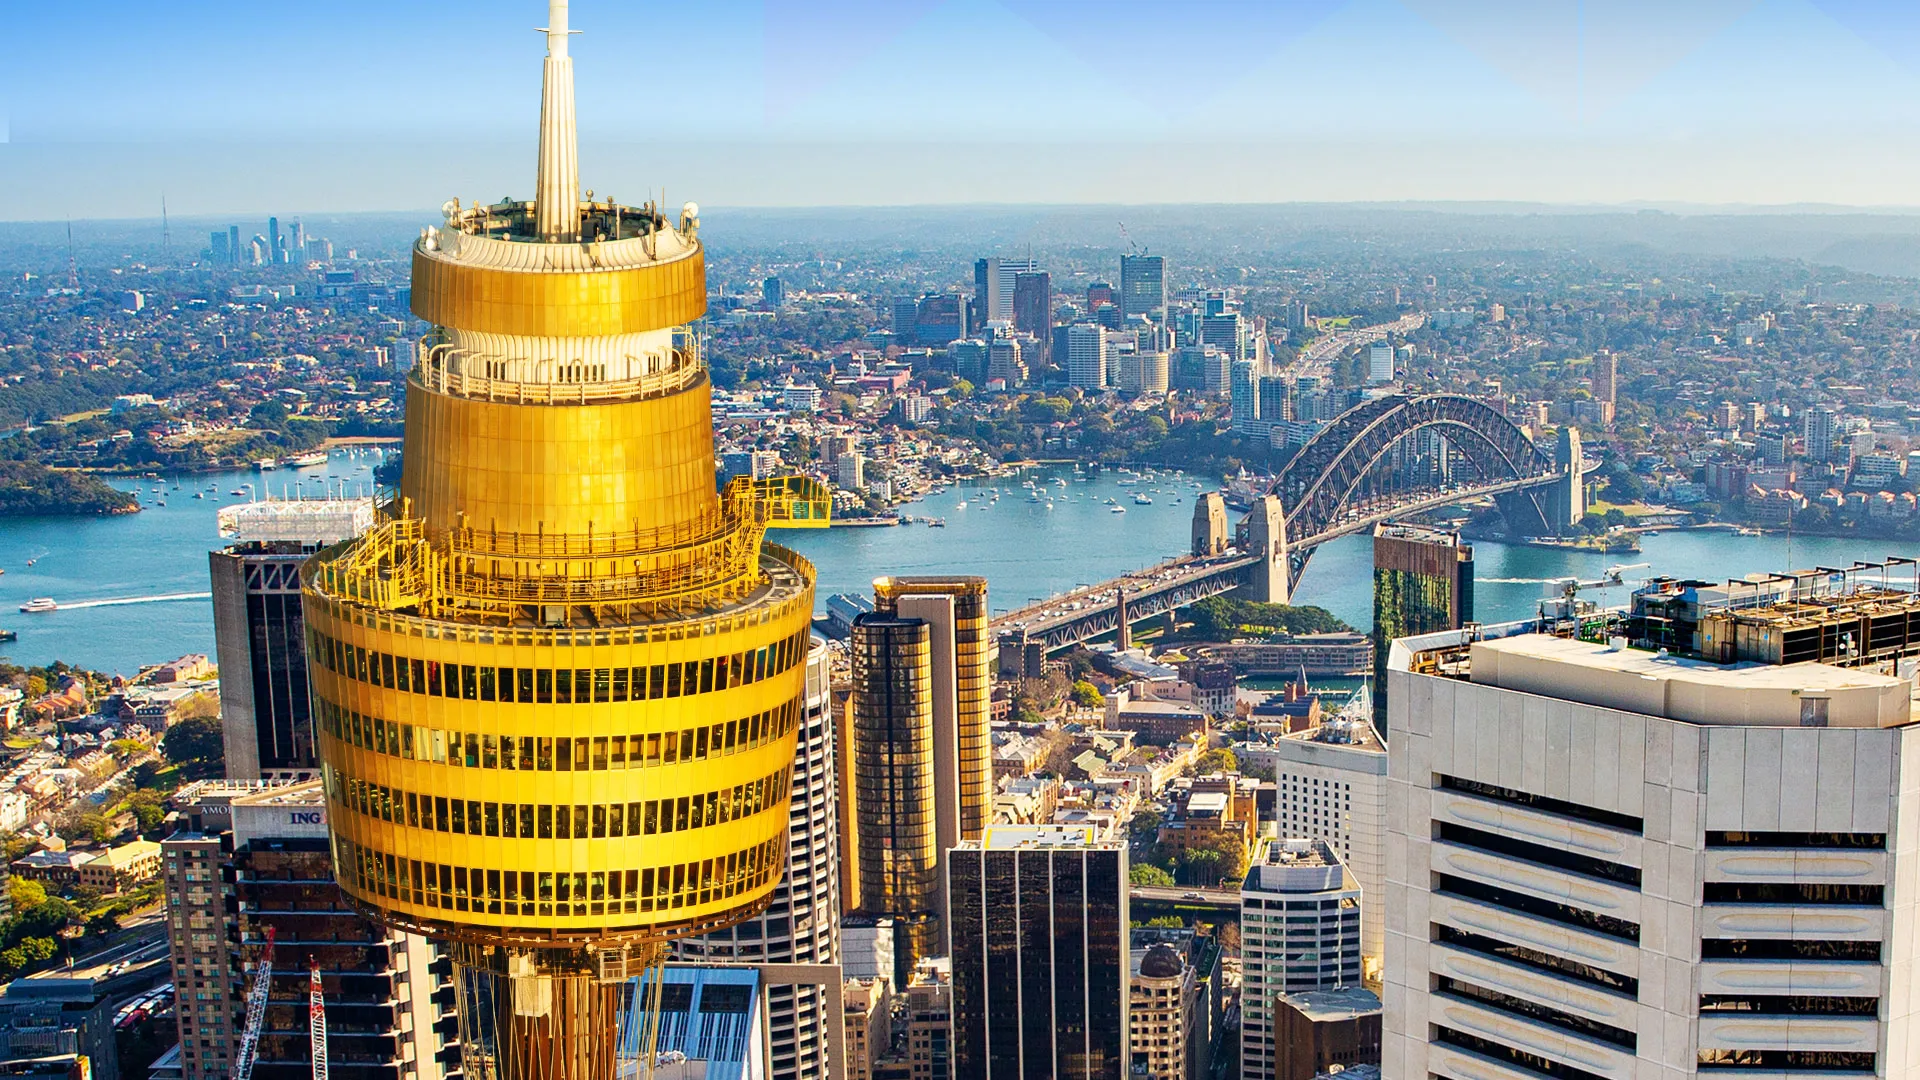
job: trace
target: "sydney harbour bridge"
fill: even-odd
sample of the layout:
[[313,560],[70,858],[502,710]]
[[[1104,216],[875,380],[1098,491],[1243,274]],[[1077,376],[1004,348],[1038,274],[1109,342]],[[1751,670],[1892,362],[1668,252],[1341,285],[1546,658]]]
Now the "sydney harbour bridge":
[[[1566,429],[1556,454],[1544,451],[1504,414],[1480,399],[1448,394],[1402,394],[1369,400],[1341,414],[1299,448],[1236,524],[1217,493],[1196,502],[1191,554],[1007,613],[993,621],[1004,645],[1037,640],[1048,652],[1118,631],[1123,641],[1131,624],[1228,591],[1256,601],[1286,603],[1316,549],[1339,536],[1371,531],[1375,525],[1477,498],[1492,497],[1512,532],[1522,535],[1563,535],[1580,522],[1582,477],[1593,466],[1581,457],[1577,435]],[[1392,466],[1412,455],[1409,449],[1441,440],[1450,449],[1419,476]]]

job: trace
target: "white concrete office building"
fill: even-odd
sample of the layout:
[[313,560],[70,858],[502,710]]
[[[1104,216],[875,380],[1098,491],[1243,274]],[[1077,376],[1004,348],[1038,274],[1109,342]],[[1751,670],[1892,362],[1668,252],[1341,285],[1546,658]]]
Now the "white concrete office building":
[[[1915,871],[1920,859],[1920,728],[1910,724],[1912,683],[1871,667],[1719,662],[1535,633],[1488,627],[1478,642],[1455,630],[1395,642],[1389,664],[1390,746],[1385,1013],[1382,1068],[1385,1080],[1667,1080],[1707,1073],[1722,1080],[1757,1080],[1807,1072],[1864,1077],[1908,1075],[1920,1057],[1915,1024]],[[1707,630],[1702,654],[1740,656],[1806,605],[1748,618],[1761,637],[1724,647]]]
[[1276,780],[1275,817],[1279,835],[1319,838],[1326,841],[1352,874],[1361,889],[1361,949],[1370,981],[1378,978],[1384,945],[1385,849],[1388,756],[1385,744],[1364,716],[1341,715],[1303,731],[1281,735],[1269,743],[1236,744],[1233,751],[1243,763],[1272,769]]
[[1276,996],[1337,986],[1359,986],[1362,979],[1360,939],[1361,888],[1324,839],[1288,838],[1261,842],[1241,889],[1243,976],[1241,1058],[1241,1080],[1274,1080],[1276,1059],[1274,1008]]

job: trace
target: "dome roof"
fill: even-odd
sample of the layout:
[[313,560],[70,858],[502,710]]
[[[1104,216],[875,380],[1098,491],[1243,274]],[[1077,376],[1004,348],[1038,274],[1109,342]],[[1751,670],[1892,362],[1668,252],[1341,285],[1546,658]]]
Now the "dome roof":
[[1163,943],[1155,943],[1147,948],[1141,962],[1140,973],[1143,977],[1154,978],[1177,978],[1183,972],[1185,965],[1178,951],[1173,946]]

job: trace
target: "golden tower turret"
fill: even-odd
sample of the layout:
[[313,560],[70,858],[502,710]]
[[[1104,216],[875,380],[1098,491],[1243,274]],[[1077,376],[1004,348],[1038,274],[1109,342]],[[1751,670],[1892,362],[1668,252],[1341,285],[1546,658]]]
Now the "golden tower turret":
[[424,229],[413,251],[413,311],[432,326],[408,381],[402,480],[372,532],[319,554],[304,571],[310,664],[338,879],[349,896],[385,923],[455,943],[467,1075],[500,1079],[614,1076],[619,1020],[634,1016],[627,977],[659,962],[666,939],[738,922],[764,905],[784,868],[791,769],[813,601],[814,569],[798,555],[763,541],[765,528],[826,525],[829,492],[811,480],[737,480],[716,492],[709,387],[694,322],[705,312],[704,260],[693,203],[671,220],[654,207],[579,196],[565,0],[551,2],[536,200],[446,207],[443,227]]

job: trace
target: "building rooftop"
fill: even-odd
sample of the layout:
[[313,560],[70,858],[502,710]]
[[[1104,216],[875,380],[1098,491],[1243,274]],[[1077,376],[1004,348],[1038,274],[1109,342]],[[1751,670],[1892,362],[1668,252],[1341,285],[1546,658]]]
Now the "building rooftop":
[[1295,837],[1262,841],[1242,886],[1243,897],[1253,894],[1320,893],[1343,891],[1358,892],[1358,885],[1338,857],[1323,840]]
[[1385,753],[1385,745],[1371,723],[1364,717],[1342,714],[1324,720],[1318,725],[1295,732],[1282,733],[1278,737],[1280,741],[1316,743],[1364,752]]
[[1306,868],[1339,865],[1339,859],[1323,841],[1300,837],[1275,839],[1264,847],[1261,860],[1264,865]]
[[373,500],[369,498],[261,501],[222,507],[218,510],[218,527],[221,538],[243,542],[295,542],[314,545],[330,545],[361,534],[371,528],[374,518]]
[[1200,814],[1224,815],[1228,804],[1228,793],[1208,791],[1206,792],[1193,792],[1187,799],[1186,810],[1189,815]]
[[1416,523],[1384,523],[1376,526],[1373,535],[1378,538],[1387,538],[1438,544],[1458,545],[1460,540],[1459,532]]
[[979,841],[962,842],[962,847],[976,847],[983,850],[1010,850],[1043,848],[1108,846],[1097,840],[1095,830],[1090,826],[1044,824],[1040,825],[996,825],[988,827]]
[[1291,1006],[1315,1023],[1344,1020],[1382,1012],[1382,1001],[1375,993],[1358,986],[1336,986],[1316,990],[1278,995],[1279,1000]]
[[1913,682],[1872,671],[1818,663],[1772,664],[1753,662],[1722,664],[1689,657],[1534,633],[1472,642],[1467,673],[1472,682],[1563,700],[1701,724],[1776,726],[1892,727],[1910,722]]

